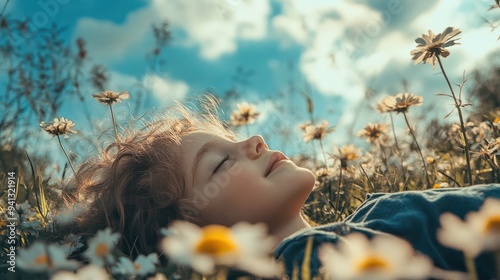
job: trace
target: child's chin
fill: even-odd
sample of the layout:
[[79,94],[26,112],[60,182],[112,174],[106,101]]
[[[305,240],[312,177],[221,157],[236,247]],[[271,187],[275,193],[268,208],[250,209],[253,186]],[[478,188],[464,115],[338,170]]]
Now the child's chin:
[[287,178],[288,183],[290,183],[286,185],[290,185],[295,186],[293,187],[297,189],[297,192],[302,192],[307,193],[308,196],[310,192],[311,192],[315,184],[315,175],[309,170],[305,168],[297,168],[289,178]]

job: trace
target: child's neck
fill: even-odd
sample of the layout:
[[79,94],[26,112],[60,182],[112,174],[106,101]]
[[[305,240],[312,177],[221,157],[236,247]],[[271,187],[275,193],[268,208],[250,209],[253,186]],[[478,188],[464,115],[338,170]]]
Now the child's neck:
[[272,232],[269,233],[276,238],[276,243],[274,247],[276,250],[276,248],[282,240],[296,232],[304,228],[310,227],[310,226],[304,219],[301,215],[297,215],[297,217],[296,217],[289,222],[283,225]]

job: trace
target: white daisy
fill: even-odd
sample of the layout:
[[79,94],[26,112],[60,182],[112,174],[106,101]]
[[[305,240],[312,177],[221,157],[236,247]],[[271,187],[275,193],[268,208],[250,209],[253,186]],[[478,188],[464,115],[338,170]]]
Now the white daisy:
[[86,257],[90,259],[91,263],[102,267],[105,263],[109,264],[114,262],[114,258],[111,253],[114,248],[120,237],[120,233],[113,233],[109,227],[104,230],[100,230],[93,238],[89,240],[88,248],[85,252]]
[[144,276],[150,273],[154,273],[156,269],[156,265],[158,262],[158,256],[156,253],[152,253],[147,256],[139,255],[134,262],[126,257],[120,257],[118,262],[114,268],[114,271],[119,274],[133,275],[137,275]]
[[166,237],[162,240],[162,247],[165,252],[174,262],[189,265],[195,270],[204,274],[210,274],[214,272],[216,265],[224,265],[230,267],[235,267],[249,272],[255,275],[267,277],[278,275],[282,272],[282,267],[274,262],[268,255],[272,250],[275,242],[274,239],[266,234],[266,226],[263,224],[258,224],[252,225],[245,222],[241,222],[236,224],[230,228],[219,225],[209,225],[202,228],[188,222],[182,221],[177,221],[172,224],[171,229],[177,233]]
[[331,244],[324,244],[319,249],[319,257],[323,267],[328,276],[332,279],[427,279],[433,268],[432,262],[425,256],[416,254],[410,244],[406,241],[394,236],[386,235],[375,236],[371,241],[364,235],[360,233],[351,233],[345,237],[347,242],[338,245],[338,249]]
[[88,265],[81,268],[75,273],[67,271],[61,271],[54,274],[51,280],[107,280],[111,278],[104,268],[98,266],[92,265]]
[[38,241],[27,248],[23,248],[19,250],[19,256],[17,260],[19,267],[27,271],[39,272],[52,271],[59,269],[75,269],[79,266],[78,262],[67,259],[66,253],[66,249],[62,246],[54,244],[48,244]]
[[475,257],[484,250],[500,250],[500,200],[491,198],[487,198],[481,208],[476,212],[469,212],[463,221],[458,217],[450,213],[443,213],[440,218],[441,226],[437,233],[438,240],[445,246],[460,250],[464,252],[471,257]]
[[97,94],[92,94],[92,97],[96,99],[99,102],[108,105],[113,104],[117,102],[122,102],[122,100],[129,99],[130,97],[129,93],[126,91],[122,92],[108,91],[103,91]]

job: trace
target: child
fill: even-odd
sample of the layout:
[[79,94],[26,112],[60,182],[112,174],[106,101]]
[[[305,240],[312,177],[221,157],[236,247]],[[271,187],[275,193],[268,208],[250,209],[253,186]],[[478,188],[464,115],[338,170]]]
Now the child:
[[[199,225],[216,224],[230,226],[240,221],[263,222],[268,226],[269,233],[281,241],[276,252],[276,257],[284,257],[289,275],[293,262],[301,263],[306,236],[315,235],[315,245],[325,242],[335,242],[344,232],[336,230],[344,223],[349,231],[359,231],[370,235],[379,232],[386,232],[408,239],[418,249],[432,257],[436,265],[445,269],[464,270],[463,263],[458,253],[439,246],[434,236],[438,223],[439,214],[444,211],[451,211],[462,215],[471,210],[477,210],[485,196],[500,196],[499,187],[488,187],[426,191],[371,195],[358,210],[341,223],[311,228],[301,215],[301,207],[314,187],[315,177],[311,171],[298,166],[279,151],[271,150],[260,135],[241,140],[217,118],[216,103],[211,97],[206,102],[202,102],[202,112],[197,114],[178,103],[166,114],[147,124],[144,129],[127,131],[121,140],[108,146],[99,157],[91,158],[81,165],[77,173],[78,184],[64,195],[68,204],[80,203],[87,204],[87,210],[76,218],[75,223],[68,227],[72,233],[93,235],[97,230],[109,227],[122,235],[118,248],[134,259],[138,254],[148,254],[159,250],[158,244],[162,236],[159,229],[166,227],[174,220],[185,220]],[[311,263],[314,273],[318,268],[318,264],[316,245]],[[491,271],[481,271],[482,275],[493,275]]]

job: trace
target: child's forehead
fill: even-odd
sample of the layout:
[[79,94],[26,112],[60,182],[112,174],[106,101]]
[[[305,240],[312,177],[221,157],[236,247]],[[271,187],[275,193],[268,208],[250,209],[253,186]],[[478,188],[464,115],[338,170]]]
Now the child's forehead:
[[187,143],[199,143],[215,141],[219,140],[222,141],[237,141],[237,137],[235,135],[231,135],[231,134],[218,131],[195,131],[197,132],[192,132],[183,136],[182,138],[182,142]]

